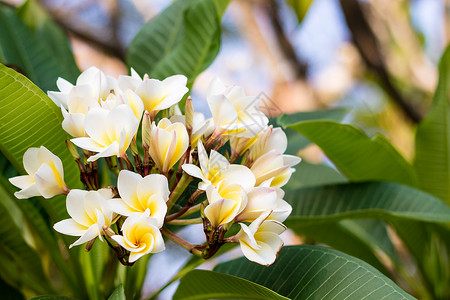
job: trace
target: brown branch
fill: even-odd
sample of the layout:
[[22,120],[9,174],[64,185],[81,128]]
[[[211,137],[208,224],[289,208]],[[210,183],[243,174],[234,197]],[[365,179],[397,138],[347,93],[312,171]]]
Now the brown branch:
[[418,124],[422,118],[422,117],[406,100],[394,85],[387,70],[385,62],[376,37],[369,24],[364,14],[364,12],[358,0],[340,0],[340,4],[346,20],[347,25],[352,35],[353,41],[365,63],[372,72],[376,75],[382,86],[390,97],[402,110],[405,116],[413,122]]
[[285,58],[291,65],[297,79],[305,79],[307,72],[307,63],[303,61],[297,56],[294,48],[292,44],[289,39],[288,39],[284,30],[280,16],[280,10],[276,0],[267,0],[267,13],[269,17],[281,52]]

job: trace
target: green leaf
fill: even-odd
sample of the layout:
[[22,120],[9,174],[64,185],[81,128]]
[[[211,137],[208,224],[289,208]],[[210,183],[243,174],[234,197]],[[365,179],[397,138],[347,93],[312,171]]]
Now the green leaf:
[[257,299],[266,300],[277,299],[281,300],[288,299],[276,293],[265,287],[247,280],[237,277],[204,270],[194,270],[191,271],[181,278],[179,286],[173,298],[174,299],[192,300],[209,299]]
[[419,180],[419,186],[424,190],[442,199],[450,206],[450,102],[450,47],[448,47],[442,57],[439,66],[439,80],[430,111],[418,126],[416,134],[416,155],[414,165],[416,167]]
[[[15,270],[0,268],[0,274],[5,280],[9,280],[10,275],[20,279],[21,283],[37,293],[45,293],[52,292],[53,290],[45,273],[42,265],[40,257],[36,251],[28,245],[28,244],[24,239],[21,230],[17,227],[8,211],[8,208],[4,206],[4,198],[8,198],[11,197],[1,185],[0,188],[0,218],[0,240],[2,241],[0,249],[2,260],[8,260],[13,262],[15,266]],[[16,272],[18,274],[13,275],[12,272]],[[20,286],[15,287],[20,288]]]
[[[384,264],[380,260],[380,258],[376,256],[374,248],[366,239],[362,238],[356,228],[356,223],[352,220],[344,220],[336,223],[316,224],[308,226],[302,226],[296,227],[295,225],[290,227],[289,228],[299,235],[307,238],[307,243],[319,243],[328,245],[338,250],[363,260],[377,269],[385,275],[389,277],[390,275]],[[331,226],[334,230],[329,230]]]
[[[23,172],[22,161],[23,154],[28,148],[44,146],[50,150],[62,160],[64,167],[65,181],[69,188],[76,188],[81,186],[79,179],[79,171],[70,154],[65,145],[65,139],[69,138],[68,134],[62,129],[61,125],[63,118],[59,109],[47,95],[40,90],[25,77],[0,64],[0,149],[17,170]],[[55,197],[49,200],[58,220],[64,218],[67,214],[65,207],[65,202],[62,197]]]
[[339,122],[347,115],[350,109],[345,107],[342,108],[337,108],[325,110],[319,110],[302,112],[291,114],[284,114],[276,118],[276,124],[283,127],[289,141],[287,149],[285,152],[288,154],[296,154],[300,150],[312,143],[305,137],[294,130],[287,127],[302,122],[316,120],[327,120]]
[[313,0],[288,0],[287,2],[293,9],[297,17],[298,22],[301,23],[306,15],[311,4],[312,4]]
[[[64,55],[58,50],[63,48],[57,47],[55,43],[61,43],[56,41],[55,29],[45,24],[46,31],[40,30],[41,34],[33,33],[18,16],[13,9],[0,5],[0,62],[17,67],[31,80],[44,91],[51,90],[56,90],[56,81],[58,77],[74,78],[79,72],[76,66],[70,66],[69,58],[72,56],[70,51],[63,51]],[[43,36],[47,37],[44,40]]]
[[283,188],[285,190],[294,190],[303,187],[308,187],[333,184],[344,183],[348,181],[347,179],[334,169],[325,165],[321,164],[314,164],[303,160],[300,164],[295,167],[296,171],[292,175],[289,181]]
[[291,204],[294,209],[286,222],[287,227],[333,222],[344,219],[370,218],[397,219],[404,219],[433,222],[450,222],[450,208],[439,199],[429,194],[404,185],[386,182],[375,182],[373,183],[362,183],[344,184],[318,187],[304,188],[293,191],[286,191],[285,200]]
[[188,87],[191,87],[195,79],[215,58],[220,48],[220,20],[230,0],[183,0],[185,1],[175,1],[170,7],[147,23],[136,36],[129,47],[127,55],[127,64],[141,74],[147,73],[153,78],[163,79],[169,76],[182,73],[188,77]]
[[70,300],[72,299],[64,296],[52,295],[40,295],[42,296],[38,296],[31,298],[27,299],[29,300]]
[[0,289],[2,293],[2,299],[5,300],[20,300],[25,299],[24,295],[18,290],[11,286],[6,282],[2,279],[0,277]]
[[265,267],[249,261],[245,258],[241,258],[219,264],[214,270],[222,273],[240,277],[262,285],[284,296],[294,299],[377,299],[414,299],[377,270],[368,264],[358,259],[335,250],[315,246],[303,245],[301,246],[289,246],[283,248],[276,262],[271,267]]
[[125,294],[124,289],[122,284],[120,284],[114,291],[108,299],[109,300],[125,300]]
[[361,130],[351,125],[338,123],[329,121],[309,121],[288,126],[304,135],[310,140],[319,146],[342,173],[352,181],[390,181],[414,186],[416,183],[416,177],[414,169],[383,135],[377,134],[372,138],[367,137]]

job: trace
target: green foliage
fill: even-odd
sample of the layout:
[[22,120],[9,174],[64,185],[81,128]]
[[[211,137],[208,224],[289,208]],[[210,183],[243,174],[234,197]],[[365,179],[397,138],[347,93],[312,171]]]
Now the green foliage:
[[336,108],[324,110],[319,110],[295,113],[293,114],[283,114],[277,118],[275,122],[271,122],[283,127],[289,142],[285,153],[292,154],[296,154],[300,150],[312,143],[304,136],[300,134],[288,126],[307,121],[316,120],[327,120],[339,122],[347,115],[350,109],[345,107],[342,108]]
[[287,2],[293,9],[297,17],[298,23],[301,23],[306,15],[311,4],[312,4],[313,0],[288,0]]
[[[30,0],[19,10],[20,16],[14,10],[10,8],[0,5],[0,62],[19,68],[26,76],[44,91],[51,90],[56,90],[56,81],[59,76],[69,80],[73,80],[78,76],[79,72],[68,44],[67,38],[48,16],[44,15],[40,18],[33,18],[33,14],[30,10],[36,10],[37,4]],[[24,20],[19,17],[22,16],[33,29],[27,27]]]
[[264,286],[284,296],[294,299],[306,299],[310,298],[317,299],[377,299],[414,299],[373,267],[360,260],[335,250],[313,246],[304,245],[284,247],[275,263],[268,268],[241,258],[220,264],[213,270],[215,271],[243,278]]
[[433,222],[450,222],[450,207],[446,206],[441,200],[419,190],[399,184],[386,182],[374,182],[370,183],[357,183],[305,188],[294,191],[287,192],[285,198],[292,206],[293,210],[286,223],[287,227],[292,227],[338,221],[344,219],[370,218],[399,219],[404,219]]
[[352,181],[367,181],[371,180],[390,181],[414,186],[416,182],[415,172],[413,168],[383,135],[378,134],[371,138],[367,137],[361,130],[351,125],[338,123],[330,121],[309,121],[290,125],[288,127],[292,128],[305,136],[320,147],[328,157],[344,175]]
[[127,64],[142,75],[147,72],[152,78],[164,79],[169,76],[177,74],[185,74],[188,79],[188,87],[191,87],[195,79],[215,58],[220,48],[220,20],[230,0],[187,0],[185,1],[175,1],[170,7],[147,23],[136,36],[128,49],[127,58]]
[[450,102],[450,47],[448,47],[441,59],[439,66],[439,81],[431,108],[427,115],[418,126],[416,136],[416,155],[414,164],[417,170],[419,180],[419,184],[422,189],[442,199],[450,206]]
[[124,290],[123,285],[119,285],[114,291],[108,299],[109,300],[125,300],[125,294]]
[[193,270],[181,278],[179,287],[174,295],[173,299],[193,300],[208,299],[253,299],[268,300],[272,299],[279,300],[289,299],[278,294],[265,287],[247,280],[233,276],[202,270]]

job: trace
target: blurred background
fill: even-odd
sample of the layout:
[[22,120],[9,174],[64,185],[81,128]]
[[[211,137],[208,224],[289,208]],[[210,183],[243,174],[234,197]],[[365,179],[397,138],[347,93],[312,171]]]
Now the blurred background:
[[[346,117],[345,122],[354,124],[363,129],[369,136],[376,132],[384,133],[407,159],[412,160],[415,126],[426,112],[430,104],[437,81],[437,64],[444,48],[450,39],[450,0],[254,0],[233,0],[225,13],[222,24],[222,43],[220,53],[212,65],[198,77],[191,92],[196,110],[209,114],[204,96],[209,83],[216,75],[226,83],[243,86],[249,95],[260,95],[263,99],[261,109],[271,116],[330,107],[351,107],[353,111]],[[128,73],[124,61],[127,47],[141,27],[149,20],[167,7],[173,1],[165,0],[40,0],[41,4],[70,37],[76,60],[82,71],[93,65],[97,66],[107,74],[115,76]],[[167,247],[171,249],[150,262],[150,275],[158,271],[161,276],[150,276],[146,286],[147,293],[158,289],[189,255],[180,247]],[[323,162],[325,158],[316,146],[309,146],[299,154],[306,160],[312,162]],[[2,0],[11,5],[20,5],[23,1]],[[287,234],[287,242],[296,242],[296,238]],[[170,298],[170,290],[161,297]]]

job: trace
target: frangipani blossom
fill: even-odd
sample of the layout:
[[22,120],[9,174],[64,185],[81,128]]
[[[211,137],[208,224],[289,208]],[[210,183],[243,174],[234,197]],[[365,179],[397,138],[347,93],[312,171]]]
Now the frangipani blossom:
[[80,236],[80,238],[70,245],[70,248],[87,242],[97,237],[98,236],[102,241],[103,226],[111,226],[113,220],[114,214],[109,205],[110,200],[113,196],[111,189],[101,189],[97,191],[88,191],[72,189],[67,196],[66,203],[67,211],[71,218],[60,221],[53,226],[55,230],[63,234],[74,236]]
[[275,151],[276,150],[272,150],[257,158],[253,164],[250,168],[254,175],[256,179],[256,186],[262,185],[265,181],[269,180],[270,181],[269,185],[273,187],[280,187],[287,183],[291,175],[295,170],[295,169],[291,167],[297,164],[301,161],[301,158],[291,155],[284,155]]
[[[193,112],[193,125],[191,137],[191,147],[195,147],[198,141],[202,136],[207,137],[211,135],[214,130],[214,126],[212,118],[206,120],[203,113],[197,112]],[[170,118],[171,122],[179,122],[185,124],[185,116],[176,114]]]
[[8,179],[13,185],[21,189],[20,191],[13,193],[17,198],[22,199],[38,196],[42,196],[45,198],[50,198],[56,195],[68,193],[69,191],[64,181],[64,175],[63,166],[60,158],[55,155],[42,145],[40,148],[30,148],[24,153],[23,160],[24,167],[28,175],[19,176]]
[[268,218],[269,219],[275,220],[282,222],[288,217],[292,210],[292,207],[283,199],[284,195],[284,191],[279,188],[267,187],[260,186],[253,189],[248,195],[248,201],[246,206],[242,212],[237,216],[236,221],[243,222],[251,222],[258,218],[262,214],[269,210],[273,211]]
[[285,231],[286,227],[280,222],[273,220],[266,220],[272,211],[268,211],[259,217],[248,226],[246,224],[240,223],[241,229],[236,236],[236,240],[238,240],[243,253],[249,260],[265,266],[271,265],[276,259],[283,245],[283,242],[279,235],[280,234]]
[[226,135],[230,135],[242,137],[253,137],[260,133],[268,124],[268,118],[258,108],[260,101],[257,97],[251,96],[246,96],[242,87],[237,86],[227,87],[216,77],[210,84],[208,88],[207,97],[208,104],[216,127],[216,132]]
[[251,161],[255,160],[266,153],[273,150],[278,153],[285,153],[287,146],[287,136],[281,128],[273,128],[273,126],[269,126],[257,137],[255,143],[250,147],[248,159]]
[[209,185],[206,191],[208,202],[209,203],[204,210],[205,215],[213,227],[217,227],[232,222],[239,213],[243,210],[247,203],[247,196],[245,190],[239,184],[229,184],[225,179],[216,187]]
[[136,118],[132,109],[127,104],[122,104],[117,106],[110,111],[102,108],[96,108],[92,109],[86,114],[85,129],[89,137],[83,137],[70,140],[80,148],[95,152],[99,153],[88,158],[88,161],[94,161],[101,157],[105,157],[116,156],[120,157],[126,155],[126,151],[138,129],[139,122]]
[[144,110],[144,106],[140,97],[131,90],[127,89],[125,92],[117,94],[110,94],[106,99],[101,101],[101,107],[109,110],[113,109],[119,105],[124,104],[128,105],[132,109],[137,120],[140,121],[142,117]]
[[129,261],[130,263],[134,262],[141,257],[149,253],[157,253],[165,250],[164,240],[157,225],[157,221],[153,218],[149,217],[150,212],[147,210],[141,214],[137,213],[130,215],[124,222],[121,229],[123,235],[114,235],[110,237],[126,250],[130,251]]
[[110,201],[112,210],[117,213],[124,216],[129,216],[134,213],[143,213],[148,210],[149,216],[155,219],[159,229],[163,224],[165,215],[167,211],[167,207],[166,203],[169,198],[169,190],[168,181],[165,176],[158,174],[153,174],[143,177],[136,173],[127,170],[123,170],[119,172],[118,181],[118,189],[121,199],[114,199]]
[[150,112],[156,112],[160,110],[168,108],[178,103],[189,90],[186,86],[187,82],[186,76],[182,75],[177,75],[171,76],[161,81],[156,79],[143,78],[143,81],[133,69],[131,70],[132,76],[120,76],[118,83],[122,90],[131,89],[142,99],[144,105],[144,109]]
[[116,81],[112,77],[106,76],[100,70],[95,67],[90,67],[79,76],[75,86],[60,77],[57,81],[57,85],[61,92],[48,91],[48,96],[61,108],[64,119],[62,126],[64,130],[74,137],[82,137],[86,136],[84,125],[85,115],[90,108],[98,107],[101,100],[106,98],[109,94],[117,85]]
[[163,173],[167,173],[178,161],[185,153],[189,145],[189,137],[185,127],[182,123],[172,123],[166,117],[158,123],[157,127],[153,121],[150,136],[150,142],[149,153],[159,169]]
[[229,184],[238,184],[242,186],[245,191],[250,191],[255,185],[256,179],[250,169],[245,166],[241,165],[230,164],[226,158],[215,150],[211,150],[209,158],[205,149],[200,139],[197,146],[198,150],[198,156],[200,168],[193,164],[184,164],[182,167],[184,171],[193,177],[199,178],[203,181],[199,183],[198,188],[205,191],[209,185],[219,186],[217,185],[226,178]]

